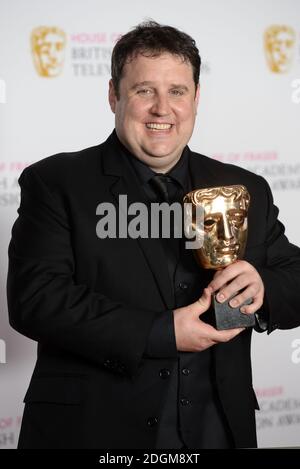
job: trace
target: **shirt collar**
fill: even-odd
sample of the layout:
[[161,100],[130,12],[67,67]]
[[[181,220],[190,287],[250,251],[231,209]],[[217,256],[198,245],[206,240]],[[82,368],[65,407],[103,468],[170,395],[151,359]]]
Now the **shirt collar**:
[[[147,184],[152,177],[157,173],[148,167],[149,166],[137,158],[122,144],[117,136],[116,132],[114,130],[114,136],[118,144],[135,170],[140,181],[142,185]],[[188,177],[188,155],[189,153],[187,145],[183,151],[181,156],[179,160],[175,165],[166,175],[169,176],[177,182],[182,188],[182,189],[186,189]]]

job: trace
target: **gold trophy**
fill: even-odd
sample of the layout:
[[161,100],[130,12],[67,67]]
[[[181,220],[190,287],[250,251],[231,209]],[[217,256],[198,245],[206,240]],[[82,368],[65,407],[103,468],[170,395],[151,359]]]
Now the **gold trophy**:
[[[242,258],[244,254],[247,240],[247,231],[248,225],[247,216],[250,200],[250,196],[245,186],[241,185],[234,185],[230,186],[222,186],[195,190],[185,195],[183,202],[192,206],[192,215],[190,219],[192,224],[193,233],[201,233],[202,239],[201,247],[194,249],[195,256],[200,266],[206,269],[220,270]],[[230,298],[227,302],[219,303],[214,294],[214,299],[215,327],[219,330],[229,329],[239,327],[251,327],[255,325],[255,316],[241,313],[240,307],[234,308],[229,305]],[[203,219],[202,226],[197,226],[196,209],[200,207],[203,211]],[[189,232],[191,227],[186,225],[184,231]],[[253,300],[250,298],[243,304],[250,304]]]

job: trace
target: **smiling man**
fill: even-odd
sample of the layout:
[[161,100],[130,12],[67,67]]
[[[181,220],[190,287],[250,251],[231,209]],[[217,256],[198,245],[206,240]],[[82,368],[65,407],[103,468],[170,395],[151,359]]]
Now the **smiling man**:
[[110,82],[109,99],[112,111],[116,114],[115,124],[118,137],[134,156],[154,170],[164,173],[171,169],[178,161],[193,132],[199,96],[199,85],[194,82],[192,65],[180,56],[164,52],[159,55],[149,56],[136,53],[129,62],[124,65],[122,80],[118,83],[114,77]]
[[[230,448],[256,446],[255,417],[256,399],[252,386],[250,353],[251,329],[216,330],[210,323],[209,314],[212,293],[217,291],[220,303],[232,296],[231,303],[238,307],[251,297],[254,301],[243,309],[246,314],[257,314],[256,330],[272,332],[276,328],[291,328],[300,325],[300,251],[287,240],[268,186],[264,179],[240,168],[223,164],[191,151],[187,145],[193,131],[199,98],[200,56],[194,40],[188,35],[172,27],[149,22],[140,24],[117,41],[112,56],[112,77],[109,84],[109,103],[115,115],[115,130],[103,144],[74,153],[54,155],[28,167],[20,176],[21,202],[9,249],[8,300],[11,324],[19,332],[38,342],[38,358],[25,400],[25,408],[19,444],[20,448]],[[185,194],[195,189],[240,184],[248,189],[251,199],[247,245],[243,261],[237,261],[215,274],[198,266],[191,251],[171,232],[170,238],[96,237],[97,207],[102,203],[119,207],[120,196],[127,196],[129,204],[144,203],[146,207],[159,202],[180,202]],[[118,224],[125,223],[121,215]]]

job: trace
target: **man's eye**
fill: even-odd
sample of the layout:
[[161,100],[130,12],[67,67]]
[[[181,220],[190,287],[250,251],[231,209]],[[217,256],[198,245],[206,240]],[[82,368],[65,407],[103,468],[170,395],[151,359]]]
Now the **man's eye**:
[[181,96],[183,95],[183,91],[182,90],[174,89],[170,91],[171,94],[175,96]]
[[137,94],[144,95],[149,95],[153,92],[149,89],[139,89],[137,92]]

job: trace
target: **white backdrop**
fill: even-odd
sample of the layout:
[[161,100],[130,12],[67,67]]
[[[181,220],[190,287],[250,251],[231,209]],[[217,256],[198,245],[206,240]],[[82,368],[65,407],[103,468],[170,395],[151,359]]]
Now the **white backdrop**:
[[[0,0],[0,213],[1,227],[0,252],[0,449],[16,447],[23,406],[22,401],[34,366],[36,345],[13,331],[8,325],[5,289],[7,266],[7,249],[12,224],[16,216],[19,193],[17,178],[25,166],[53,153],[76,150],[99,143],[105,139],[113,128],[113,118],[107,102],[107,90],[111,49],[117,37],[144,19],[152,18],[159,22],[172,25],[186,31],[196,39],[203,61],[201,80],[201,98],[195,131],[190,146],[195,150],[226,162],[232,162],[261,174],[269,181],[289,237],[292,242],[299,245],[300,233],[297,205],[299,200],[300,178],[300,2],[296,0],[168,0],[161,1],[124,0]],[[259,446],[300,446],[300,328],[289,331],[277,331],[268,336],[264,334],[254,334],[252,352],[255,389],[262,409],[257,418]],[[66,34],[65,56],[62,73],[56,77],[49,78],[40,76],[34,67],[30,43],[31,31],[39,26],[58,27]],[[293,54],[289,68],[285,73],[272,72],[265,59],[263,36],[266,29],[273,25],[283,25],[292,28],[295,34],[295,41],[288,47]]]

